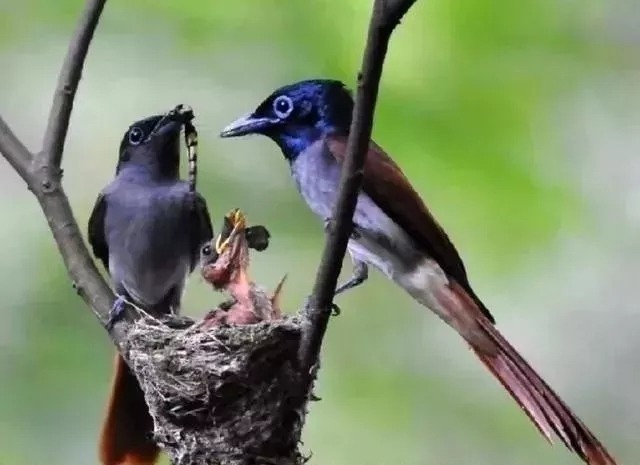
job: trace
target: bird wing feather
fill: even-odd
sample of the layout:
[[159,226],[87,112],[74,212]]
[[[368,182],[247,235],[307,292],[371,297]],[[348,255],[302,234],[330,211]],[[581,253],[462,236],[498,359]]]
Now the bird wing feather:
[[[493,316],[476,295],[470,286],[465,267],[457,250],[444,230],[431,213],[400,168],[384,150],[371,140],[365,163],[362,190],[395,222],[399,225],[428,256],[435,260],[449,278],[459,283],[474,300],[490,320],[494,322]],[[332,135],[324,139],[329,150],[339,163],[343,162],[346,155],[347,136]]]
[[202,246],[213,238],[213,229],[207,205],[205,200],[200,193],[196,193],[190,214],[192,223],[190,237],[191,261],[191,272],[197,265],[200,258],[200,250]]
[[105,195],[101,193],[98,197],[94,205],[88,224],[88,240],[94,254],[104,265],[107,270],[109,267],[109,253],[105,230],[105,219],[107,207],[107,201]]

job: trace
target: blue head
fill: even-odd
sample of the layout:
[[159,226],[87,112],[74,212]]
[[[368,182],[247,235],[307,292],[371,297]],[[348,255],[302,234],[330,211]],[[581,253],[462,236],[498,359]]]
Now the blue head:
[[118,164],[116,170],[116,175],[124,169],[130,169],[153,178],[166,179],[177,179],[179,175],[180,147],[180,133],[183,125],[195,117],[190,107],[183,105],[178,105],[177,107],[163,115],[155,115],[133,123],[125,133],[120,144]]
[[342,82],[334,80],[316,79],[302,81],[279,88],[269,96],[251,113],[240,118],[229,125],[222,132],[220,137],[234,137],[255,134],[265,135],[276,142],[287,159],[291,162],[301,152],[324,135],[335,134],[346,135],[349,129],[353,105],[353,98]]

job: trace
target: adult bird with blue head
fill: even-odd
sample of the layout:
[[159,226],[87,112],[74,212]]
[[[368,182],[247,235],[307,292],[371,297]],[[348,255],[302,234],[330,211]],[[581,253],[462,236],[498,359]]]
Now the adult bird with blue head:
[[[166,113],[146,118],[131,125],[122,137],[115,177],[99,194],[89,221],[88,238],[94,254],[108,270],[117,298],[110,316],[110,325],[121,315],[125,301],[134,304],[155,316],[178,312],[186,279],[199,262],[200,248],[214,236],[206,202],[202,196],[193,190],[190,184],[180,179],[179,172],[180,154],[180,136],[183,126],[192,127],[193,112],[189,107],[180,105]],[[156,460],[160,451],[153,439],[153,423],[142,391],[135,377],[121,357],[117,354],[115,372],[101,436],[100,458],[103,465],[152,465]]]
[[[464,265],[456,248],[397,164],[380,146],[371,140],[366,158],[363,181],[353,218],[353,231],[347,247],[354,265],[351,278],[335,290],[336,295],[367,280],[369,264],[376,268],[407,292],[412,298],[435,313],[461,335],[481,361],[512,396],[547,440],[555,433],[566,446],[590,465],[616,465],[615,460],[595,436],[496,328],[493,316],[472,289]],[[354,103],[351,94],[341,81],[316,78],[299,82],[276,89],[252,112],[228,125],[221,133],[222,138],[257,134],[267,136],[278,145],[290,167],[297,188],[310,209],[328,225],[330,224],[345,156]]]

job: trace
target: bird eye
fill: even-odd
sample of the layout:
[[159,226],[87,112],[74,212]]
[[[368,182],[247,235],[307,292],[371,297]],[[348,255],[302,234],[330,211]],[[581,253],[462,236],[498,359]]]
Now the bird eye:
[[212,251],[211,247],[208,244],[203,246],[201,251],[202,255],[207,256],[211,255]]
[[273,102],[273,108],[274,112],[278,118],[283,119],[287,118],[293,110],[293,104],[292,99],[285,95],[281,95],[276,98]]
[[138,127],[133,127],[129,132],[129,140],[130,144],[135,145],[137,145],[141,143],[143,139],[144,134],[142,130]]

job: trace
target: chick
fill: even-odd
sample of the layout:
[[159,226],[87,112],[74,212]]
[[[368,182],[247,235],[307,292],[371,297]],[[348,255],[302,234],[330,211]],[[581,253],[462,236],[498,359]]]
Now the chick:
[[212,285],[215,290],[228,293],[232,299],[204,316],[204,325],[209,326],[224,324],[252,324],[281,318],[280,297],[286,274],[271,295],[252,281],[249,275],[249,248],[260,251],[268,247],[270,234],[264,226],[247,227],[245,215],[237,208],[226,214],[224,227],[216,240],[204,246],[201,251],[201,273],[204,279]]

